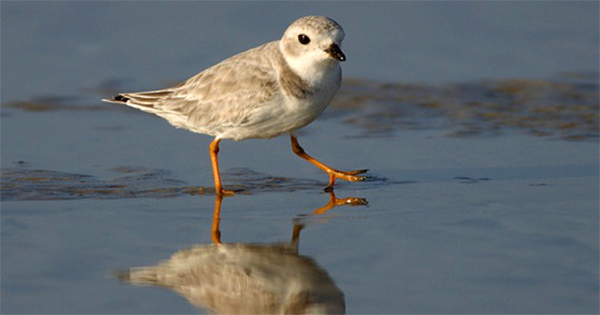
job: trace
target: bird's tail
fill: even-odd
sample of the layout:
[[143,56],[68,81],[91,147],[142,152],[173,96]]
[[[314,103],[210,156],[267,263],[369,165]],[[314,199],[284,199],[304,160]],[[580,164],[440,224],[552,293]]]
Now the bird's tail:
[[129,93],[122,93],[117,95],[110,99],[102,99],[102,101],[110,103],[122,104],[142,110],[148,112],[155,113],[159,111],[160,105],[164,104],[165,101],[170,98],[174,90],[168,89],[162,89],[164,90],[159,90],[143,92]]
[[137,267],[126,270],[122,270],[114,272],[113,275],[118,279],[123,282],[130,283],[136,285],[160,285],[159,280],[159,272],[158,268],[154,267]]

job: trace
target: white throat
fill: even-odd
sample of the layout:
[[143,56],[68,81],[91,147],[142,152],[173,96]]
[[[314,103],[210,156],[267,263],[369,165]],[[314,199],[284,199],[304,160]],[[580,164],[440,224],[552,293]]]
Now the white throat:
[[316,53],[302,54],[301,56],[291,57],[284,57],[293,71],[311,86],[318,85],[333,78],[337,77],[340,70],[339,62],[329,57],[323,52],[314,52]]

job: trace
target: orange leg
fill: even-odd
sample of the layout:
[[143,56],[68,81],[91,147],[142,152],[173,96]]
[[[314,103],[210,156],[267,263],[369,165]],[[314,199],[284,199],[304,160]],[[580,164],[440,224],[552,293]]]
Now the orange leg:
[[327,191],[331,191],[332,190],[336,180],[338,178],[349,181],[361,181],[367,178],[363,176],[355,176],[369,171],[367,169],[363,170],[358,170],[346,172],[336,170],[320,162],[309,155],[308,155],[300,145],[295,135],[292,134],[290,135],[291,139],[292,149],[295,154],[308,161],[316,166],[328,174],[330,178],[328,186],[324,189]]
[[228,196],[235,195],[233,191],[224,190],[222,187],[221,182],[219,170],[218,159],[219,146],[220,139],[216,139],[211,142],[210,147],[210,154],[212,165],[214,179],[215,185],[215,194],[222,196]]

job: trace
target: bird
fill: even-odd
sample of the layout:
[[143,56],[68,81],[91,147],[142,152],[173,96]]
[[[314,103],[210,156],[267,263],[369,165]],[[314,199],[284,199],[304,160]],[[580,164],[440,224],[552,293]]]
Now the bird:
[[224,139],[240,140],[252,138],[271,138],[289,133],[293,153],[317,166],[330,176],[326,191],[332,191],[337,178],[353,182],[367,179],[361,175],[369,170],[341,171],[330,167],[310,156],[299,144],[296,132],[316,119],[327,107],[341,86],[342,74],[340,63],[346,61],[346,57],[340,48],[345,35],[343,28],[333,19],[323,16],[305,16],[294,21],[285,31],[281,39],[269,42],[235,55],[172,87],[144,92],[122,93],[102,101],[126,105],[162,117],[175,127],[214,137],[209,146],[216,195],[233,196],[234,191],[224,189],[221,182],[218,159],[220,141]]

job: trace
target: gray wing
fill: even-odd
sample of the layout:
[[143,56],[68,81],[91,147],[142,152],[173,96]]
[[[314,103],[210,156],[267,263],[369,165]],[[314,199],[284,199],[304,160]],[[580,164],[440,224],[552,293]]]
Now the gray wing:
[[278,42],[271,42],[234,56],[204,71],[184,82],[171,88],[152,91],[132,93],[122,93],[109,100],[103,101],[125,104],[164,117],[175,126],[210,134],[206,129],[223,128],[255,123],[257,119],[265,118],[254,113],[260,112],[261,106],[275,99],[279,94],[276,71],[273,63],[277,61],[278,47]]

